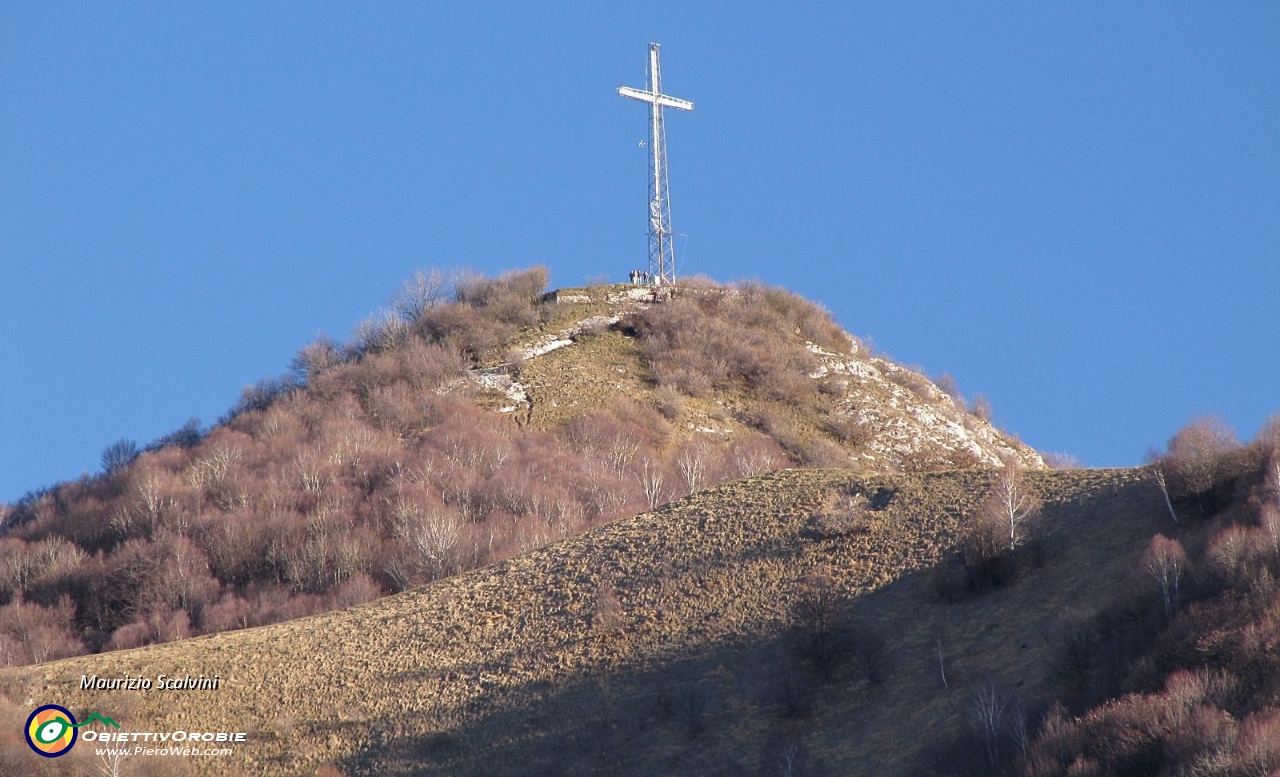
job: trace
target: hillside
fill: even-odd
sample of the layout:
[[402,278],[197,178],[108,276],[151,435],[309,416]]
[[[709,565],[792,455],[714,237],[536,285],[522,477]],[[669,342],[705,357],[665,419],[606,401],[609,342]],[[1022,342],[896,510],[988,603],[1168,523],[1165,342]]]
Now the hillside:
[[[254,734],[243,765],[250,774],[311,774],[320,764],[335,763],[347,773],[530,774],[702,774],[733,758],[750,768],[774,756],[760,747],[792,737],[811,755],[841,774],[912,774],[927,743],[952,734],[968,687],[992,679],[1017,687],[1030,704],[1055,696],[1050,656],[1069,627],[1098,613],[1116,594],[1114,585],[1165,518],[1158,490],[1142,471],[1051,472],[1033,476],[1047,504],[1043,515],[1044,567],[1022,584],[950,606],[939,602],[929,570],[957,540],[963,517],[976,509],[988,476],[982,471],[868,477],[835,470],[791,471],[728,484],[502,563],[361,607],[274,626],[145,649],[56,662],[8,676],[9,693],[126,715],[130,726],[251,727]],[[792,613],[802,579],[818,566],[828,568],[860,627],[887,640],[876,686],[847,666],[831,684],[809,678],[792,645]],[[215,693],[78,692],[81,674],[154,676],[157,672],[221,675],[226,685]],[[813,515],[838,491],[881,495],[867,531],[831,539],[811,537]],[[789,673],[807,686],[811,711],[789,720],[784,687]],[[933,656],[936,636],[943,636],[950,688],[943,688]],[[603,590],[617,602],[613,618],[600,603]],[[906,720],[923,737],[901,737]]]
[[[830,469],[786,470],[728,483],[489,566],[356,607],[275,625],[0,672],[0,774],[87,774],[104,764],[87,740],[58,762],[37,761],[17,733],[38,704],[62,703],[83,721],[92,711],[120,722],[122,731],[230,731],[247,735],[228,757],[183,759],[129,756],[116,774],[369,775],[785,774],[1074,776],[1219,774],[1228,777],[1271,777],[1280,762],[1280,422],[1244,448],[1219,425],[1198,421],[1177,434],[1158,463],[1141,469],[1052,471],[984,470],[884,474]],[[218,690],[82,690],[83,678],[153,677],[219,677]]]
[[728,481],[789,467],[845,467],[887,473],[1010,463],[1043,468],[1039,454],[1000,431],[922,375],[875,355],[839,327],[821,307],[785,291],[756,284],[719,285],[697,279],[659,293],[625,284],[545,292],[546,271],[537,268],[494,278],[419,272],[384,315],[367,322],[346,345],[322,338],[300,350],[289,374],[248,387],[235,407],[210,430],[195,421],[145,447],[123,439],[103,452],[104,473],[32,492],[16,504],[0,507],[0,665],[17,665],[274,623],[363,602],[492,563]]

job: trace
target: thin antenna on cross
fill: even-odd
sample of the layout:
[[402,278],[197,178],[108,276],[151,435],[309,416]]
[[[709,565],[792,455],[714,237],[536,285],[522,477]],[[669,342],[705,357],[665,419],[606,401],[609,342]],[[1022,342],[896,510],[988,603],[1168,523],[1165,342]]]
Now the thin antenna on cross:
[[695,109],[693,102],[662,94],[658,43],[650,43],[647,71],[647,89],[641,90],[624,86],[618,88],[618,95],[648,103],[650,108],[649,166],[650,170],[649,235],[649,275],[654,284],[670,284],[675,282],[675,259],[671,218],[665,130],[663,112],[665,107],[688,111]]

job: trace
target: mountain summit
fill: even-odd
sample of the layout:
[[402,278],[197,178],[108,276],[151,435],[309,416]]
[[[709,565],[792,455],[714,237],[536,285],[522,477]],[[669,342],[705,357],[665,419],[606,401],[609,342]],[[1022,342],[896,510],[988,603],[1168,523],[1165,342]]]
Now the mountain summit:
[[[557,333],[546,333],[518,348],[519,363],[487,371],[481,381],[486,388],[501,388],[512,401],[500,409],[505,412],[528,412],[535,425],[554,424],[563,413],[534,407],[542,393],[554,408],[596,409],[617,396],[641,397],[659,408],[675,389],[681,410],[667,412],[679,426],[698,434],[724,439],[751,429],[765,431],[790,452],[795,463],[866,467],[885,471],[934,469],[978,465],[1044,468],[1040,454],[999,430],[924,375],[879,356],[833,323],[823,309],[789,293],[757,284],[722,286],[698,281],[671,290],[629,286],[563,290],[547,295],[574,322]],[[591,376],[597,364],[607,360],[614,364],[612,375]],[[569,346],[577,348],[552,356],[553,352]],[[787,416],[781,422],[770,411]]]
[[362,325],[349,344],[322,338],[300,350],[288,375],[259,382],[210,430],[193,423],[143,448],[123,440],[103,453],[104,474],[37,491],[5,509],[0,594],[14,610],[0,620],[0,653],[10,665],[136,646],[280,621],[362,602],[500,560],[727,481],[792,467],[839,467],[881,473],[995,466],[1042,469],[1044,460],[919,373],[874,355],[818,306],[791,293],[756,283],[721,285],[696,278],[676,286],[605,285],[546,292],[546,270],[537,268],[496,277],[432,272],[417,273],[384,314]]

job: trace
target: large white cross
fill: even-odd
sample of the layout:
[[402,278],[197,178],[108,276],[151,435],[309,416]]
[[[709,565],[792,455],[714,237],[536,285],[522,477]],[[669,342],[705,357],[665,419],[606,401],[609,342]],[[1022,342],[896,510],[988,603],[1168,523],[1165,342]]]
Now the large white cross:
[[624,86],[617,89],[619,95],[649,104],[651,121],[650,159],[649,269],[652,282],[659,284],[673,283],[675,279],[675,262],[670,210],[669,186],[663,109],[667,107],[691,112],[694,108],[693,102],[662,94],[658,43],[650,43],[646,91]]

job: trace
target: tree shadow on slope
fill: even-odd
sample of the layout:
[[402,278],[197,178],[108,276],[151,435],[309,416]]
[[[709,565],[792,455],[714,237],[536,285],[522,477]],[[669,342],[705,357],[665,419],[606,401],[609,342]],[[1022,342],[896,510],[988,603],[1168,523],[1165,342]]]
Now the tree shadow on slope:
[[[948,604],[937,595],[935,570],[922,569],[839,605],[831,644],[815,656],[812,626],[791,612],[791,623],[748,641],[722,641],[696,654],[650,658],[646,664],[585,671],[558,682],[535,681],[483,701],[482,708],[445,711],[431,724],[390,719],[364,722],[378,732],[361,751],[341,765],[347,774],[554,775],[605,774],[654,775],[916,774],[928,769],[929,751],[958,740],[973,728],[976,702],[986,689],[1030,723],[1065,687],[1055,670],[1080,623],[1101,613],[1119,596],[1143,544],[1163,525],[1158,493],[1140,482],[1084,494],[1046,510],[1043,538],[1048,548],[1042,566],[1004,586]],[[626,640],[625,631],[602,638]]]

